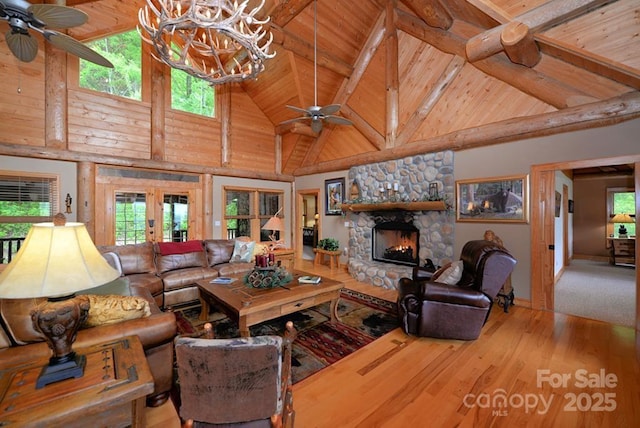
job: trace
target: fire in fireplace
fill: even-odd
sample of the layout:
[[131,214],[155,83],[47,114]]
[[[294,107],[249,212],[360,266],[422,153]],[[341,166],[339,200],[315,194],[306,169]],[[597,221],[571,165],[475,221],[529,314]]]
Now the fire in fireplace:
[[419,230],[411,223],[392,221],[378,223],[373,229],[372,238],[372,260],[405,265],[415,266],[419,264]]

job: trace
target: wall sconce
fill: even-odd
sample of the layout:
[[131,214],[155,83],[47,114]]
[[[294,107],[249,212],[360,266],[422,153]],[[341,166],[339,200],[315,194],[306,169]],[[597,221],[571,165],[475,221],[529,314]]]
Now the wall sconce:
[[72,203],[72,199],[69,193],[67,193],[65,200],[66,209],[65,212],[67,214],[71,214],[72,212],[71,207]]

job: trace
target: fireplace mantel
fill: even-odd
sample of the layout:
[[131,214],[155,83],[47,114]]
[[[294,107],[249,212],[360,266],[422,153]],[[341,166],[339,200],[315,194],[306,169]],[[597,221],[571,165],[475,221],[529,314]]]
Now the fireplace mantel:
[[390,202],[368,203],[344,203],[340,206],[343,212],[384,211],[396,210],[415,211],[444,211],[447,209],[444,201],[419,201],[415,202]]

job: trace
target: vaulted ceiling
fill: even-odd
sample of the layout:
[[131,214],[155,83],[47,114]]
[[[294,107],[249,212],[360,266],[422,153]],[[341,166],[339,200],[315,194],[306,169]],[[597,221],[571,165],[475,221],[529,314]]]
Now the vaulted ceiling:
[[[640,1],[631,0],[317,0],[318,105],[342,104],[339,114],[353,121],[353,126],[327,124],[318,136],[302,123],[278,125],[300,115],[285,105],[305,108],[314,104],[313,30],[314,26],[314,0],[266,0],[262,12],[270,17],[276,55],[256,81],[244,82],[240,86],[273,124],[281,152],[282,172],[300,174],[343,168],[357,163],[418,152],[499,142],[534,135],[570,129],[569,122],[576,123],[591,115],[604,118],[618,115],[622,120],[640,116]],[[67,0],[66,5],[79,7],[91,16],[88,23],[68,33],[84,41],[136,27],[138,9],[146,3],[139,0]],[[260,3],[250,0],[250,8]],[[553,121],[563,122],[555,129]]]

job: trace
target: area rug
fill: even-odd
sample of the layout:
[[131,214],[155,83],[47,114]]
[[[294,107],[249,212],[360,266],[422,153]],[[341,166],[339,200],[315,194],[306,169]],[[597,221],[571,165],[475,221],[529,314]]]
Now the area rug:
[[[250,327],[251,336],[266,335],[282,335],[287,321],[292,321],[299,334],[292,347],[292,382],[296,383],[332,364],[370,343],[398,326],[396,303],[391,302],[344,288],[339,299],[338,310],[339,323],[331,323],[329,302]],[[208,320],[212,323],[216,338],[239,337],[238,325],[213,305]],[[198,335],[206,321],[199,320],[200,307],[176,312],[179,334],[188,335]]]

